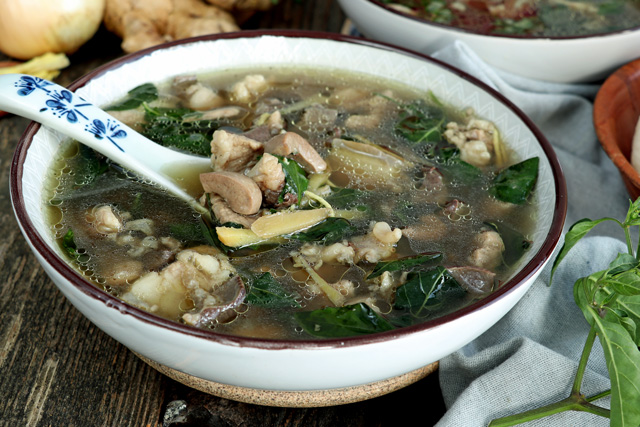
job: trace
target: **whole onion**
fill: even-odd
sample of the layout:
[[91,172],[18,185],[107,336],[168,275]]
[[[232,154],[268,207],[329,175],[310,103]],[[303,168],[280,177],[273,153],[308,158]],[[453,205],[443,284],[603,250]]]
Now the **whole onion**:
[[102,22],[105,4],[105,0],[0,0],[0,51],[13,58],[24,60],[30,59],[48,52],[69,54],[74,52],[94,35]]

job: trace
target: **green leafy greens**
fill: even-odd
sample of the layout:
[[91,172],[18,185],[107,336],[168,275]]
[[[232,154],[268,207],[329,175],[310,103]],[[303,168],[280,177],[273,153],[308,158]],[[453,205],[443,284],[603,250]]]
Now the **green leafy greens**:
[[393,330],[395,327],[365,304],[360,303],[341,307],[329,307],[319,310],[296,312],[294,316],[296,320],[306,332],[314,336],[325,338],[338,338],[342,337],[363,335]]
[[[624,222],[608,217],[597,220],[584,219],[575,223],[566,234],[565,241],[552,266],[551,281],[558,266],[573,247],[596,226],[607,221],[615,222],[624,230],[628,253],[617,254],[606,269],[576,280],[573,290],[574,300],[591,327],[582,353],[570,395],[565,399],[540,408],[494,420],[489,425],[493,427],[511,426],[568,410],[579,410],[609,418],[611,427],[640,426],[640,350],[638,346],[640,342],[640,239],[635,250],[632,245],[631,228],[640,226],[640,198],[631,204]],[[597,336],[603,348],[612,389],[586,398],[580,390],[589,355]],[[607,395],[611,396],[610,409],[603,408],[592,403]]]
[[497,174],[490,189],[490,193],[499,200],[510,203],[517,204],[524,204],[527,200],[537,181],[539,160],[537,156],[511,166],[503,170]]
[[251,281],[250,290],[245,300],[253,305],[270,308],[285,308],[289,307],[300,308],[301,306],[296,300],[297,295],[286,291],[282,286],[270,273],[266,272]]
[[198,120],[199,113],[185,108],[152,108],[145,103],[145,123],[142,131],[143,135],[163,146],[175,148],[198,155],[211,156],[211,141],[213,133],[219,128],[220,124],[214,120]]
[[158,98],[158,92],[156,86],[151,83],[146,83],[136,87],[128,92],[128,96],[124,100],[109,107],[106,111],[121,111],[134,109],[145,103],[153,101]]

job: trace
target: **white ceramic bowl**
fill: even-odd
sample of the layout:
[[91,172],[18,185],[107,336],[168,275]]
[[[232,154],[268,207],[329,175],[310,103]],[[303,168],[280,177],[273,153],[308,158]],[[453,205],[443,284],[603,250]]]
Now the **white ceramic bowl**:
[[34,123],[30,125],[18,145],[11,174],[10,188],[15,213],[25,238],[48,275],[75,307],[105,332],[138,354],[160,365],[195,378],[240,388],[276,391],[305,391],[337,389],[373,383],[402,375],[430,364],[462,347],[492,326],[522,297],[551,256],[560,236],[566,211],[566,187],[553,149],[528,118],[505,98],[469,76],[429,58],[384,45],[334,34],[275,32],[242,32],[175,42],[124,57],[102,67],[73,83],[70,88],[95,105],[104,105],[118,99],[133,87],[145,82],[158,82],[181,73],[266,65],[287,66],[294,64],[342,68],[401,81],[423,91],[431,90],[443,101],[457,106],[474,108],[478,114],[496,123],[507,141],[524,158],[538,155],[541,160],[537,191],[539,219],[531,248],[517,273],[500,289],[481,301],[449,315],[413,327],[362,337],[313,341],[264,340],[226,336],[172,322],[128,305],[93,286],[72,268],[54,245],[43,215],[42,182],[51,159],[64,137]]
[[387,6],[376,0],[338,0],[343,10],[359,31],[366,37],[408,48],[428,55],[458,40],[462,41],[478,54],[478,56],[491,65],[514,74],[534,79],[562,83],[592,82],[603,79],[620,66],[640,56],[640,28],[603,35],[561,38],[525,38],[478,34],[450,26],[428,22],[402,13]]

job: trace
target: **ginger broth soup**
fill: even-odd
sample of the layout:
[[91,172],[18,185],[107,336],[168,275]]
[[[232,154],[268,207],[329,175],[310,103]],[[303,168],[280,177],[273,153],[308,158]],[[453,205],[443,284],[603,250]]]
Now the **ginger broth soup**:
[[142,182],[96,153],[71,140],[61,146],[45,184],[47,219],[58,245],[84,277],[111,294],[135,306],[174,321],[230,335],[278,339],[315,339],[338,338],[393,330],[440,317],[493,293],[510,277],[533,242],[539,157],[518,157],[497,126],[470,109],[454,109],[434,95],[379,78],[344,71],[267,67],[178,75],[162,83],[142,83],[109,108],[112,114],[158,143],[213,159],[211,171],[203,173],[174,172],[190,182],[191,193],[211,212],[211,219],[196,215],[186,204]]

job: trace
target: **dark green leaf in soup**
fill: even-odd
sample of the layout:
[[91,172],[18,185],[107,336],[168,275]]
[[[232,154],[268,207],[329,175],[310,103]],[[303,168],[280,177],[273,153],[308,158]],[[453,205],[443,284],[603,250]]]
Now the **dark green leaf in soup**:
[[525,237],[522,233],[503,223],[495,221],[497,222],[486,222],[485,224],[500,234],[500,236],[505,246],[505,249],[503,253],[503,261],[505,265],[510,266],[514,265],[524,254],[531,246],[531,241]]
[[101,176],[109,170],[110,164],[109,160],[103,156],[89,148],[83,144],[79,144],[78,146],[80,159],[82,160],[78,162],[78,166],[75,173],[75,181],[74,190],[84,186],[90,186]]
[[325,198],[334,208],[341,209],[357,209],[361,211],[367,210],[366,199],[369,194],[365,191],[351,188],[333,188],[331,193]]
[[417,266],[423,265],[431,261],[442,259],[442,254],[438,252],[435,253],[423,254],[414,256],[410,256],[395,260],[378,262],[375,266],[371,273],[367,276],[367,280],[375,278],[381,275],[386,271],[390,272],[397,271],[408,271]]
[[107,111],[121,111],[134,109],[145,103],[158,99],[158,91],[155,85],[151,83],[145,83],[129,91],[127,97],[122,101],[107,108]]
[[285,308],[289,307],[300,308],[301,306],[296,300],[299,296],[285,290],[282,286],[270,273],[266,272],[250,281],[250,290],[246,298],[247,302],[253,305],[269,308]]
[[76,244],[74,240],[74,234],[72,229],[69,229],[65,234],[62,240],[62,246],[65,251],[69,257],[76,261],[79,258],[80,254],[78,253],[78,249]]
[[409,274],[406,283],[397,289],[396,294],[395,308],[401,310],[408,310],[415,318],[422,318],[430,315],[432,309],[436,308],[448,298],[455,297],[455,294],[461,296],[465,294],[464,290],[445,268],[439,266],[427,271],[421,271]]
[[345,239],[354,234],[358,229],[350,224],[349,221],[343,218],[331,217],[304,231],[290,235],[288,238],[306,242],[320,242],[326,245]]
[[490,189],[491,194],[501,201],[516,204],[522,204],[526,202],[534,187],[538,176],[539,157],[534,157],[511,166],[499,172],[493,181],[493,185]]
[[391,98],[385,97],[385,98],[397,103],[400,111],[398,115],[398,119],[395,126],[396,133],[412,143],[415,144],[426,142],[439,142],[442,138],[442,133],[444,129],[445,119],[442,109],[437,107],[422,100],[417,100],[410,103],[399,103]]
[[365,304],[361,303],[342,307],[328,307],[323,309],[311,311],[296,312],[294,316],[296,320],[306,332],[316,337],[329,338],[334,338],[364,335],[368,334],[393,330],[394,328],[390,323]]
[[308,182],[307,175],[303,168],[295,161],[281,156],[274,156],[277,157],[281,165],[285,175],[285,186],[280,195],[279,202],[282,203],[286,194],[288,193],[297,195],[298,203],[301,203],[302,197],[308,186]]
[[145,105],[145,118],[146,122],[143,127],[142,134],[148,138],[163,146],[176,148],[196,155],[211,156],[211,141],[213,133],[220,127],[220,122],[213,120],[197,120],[199,113],[185,108],[152,108]]

